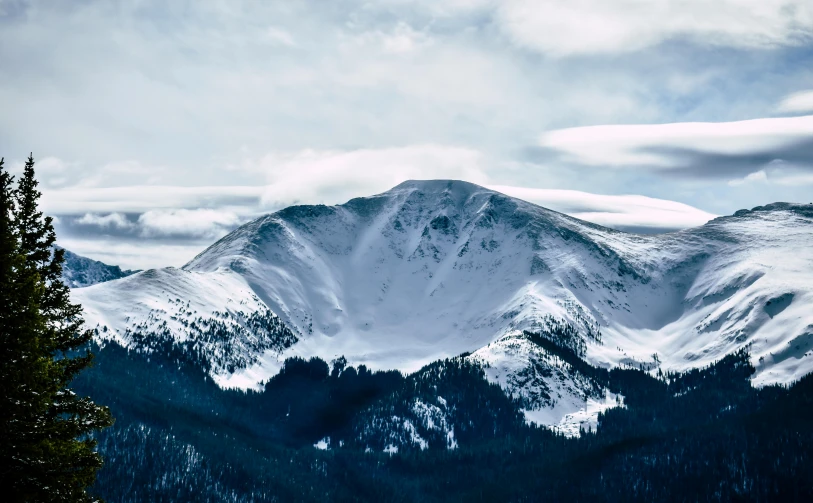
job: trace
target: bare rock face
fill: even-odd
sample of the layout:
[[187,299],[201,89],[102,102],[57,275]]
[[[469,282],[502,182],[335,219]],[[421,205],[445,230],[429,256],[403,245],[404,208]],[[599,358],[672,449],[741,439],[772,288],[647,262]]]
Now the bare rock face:
[[125,277],[140,271],[134,270],[122,270],[119,266],[106,264],[102,262],[78,255],[66,249],[64,253],[65,260],[63,267],[63,280],[66,285],[71,288],[79,288],[88,286]]

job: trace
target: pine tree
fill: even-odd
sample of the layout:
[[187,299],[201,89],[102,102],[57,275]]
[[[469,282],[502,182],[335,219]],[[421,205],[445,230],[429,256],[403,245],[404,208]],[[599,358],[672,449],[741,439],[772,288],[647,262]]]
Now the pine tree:
[[34,160],[30,155],[16,189],[12,189],[12,178],[0,164],[0,283],[4,308],[0,330],[0,385],[3,391],[0,418],[0,483],[5,501],[93,501],[87,492],[102,462],[89,433],[113,424],[108,408],[97,406],[89,398],[76,396],[68,387],[74,377],[91,364],[92,356],[86,349],[93,333],[82,329],[81,306],[70,303],[69,290],[61,280],[63,251],[53,247],[56,239],[52,218],[44,216],[38,208],[40,195],[34,173]]

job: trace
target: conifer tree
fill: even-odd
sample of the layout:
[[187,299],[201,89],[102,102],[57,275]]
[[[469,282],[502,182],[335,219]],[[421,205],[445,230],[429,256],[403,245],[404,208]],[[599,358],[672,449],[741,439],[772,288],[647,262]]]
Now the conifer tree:
[[0,332],[0,386],[2,390],[0,420],[0,481],[4,501],[94,501],[87,491],[102,461],[89,434],[113,423],[108,408],[98,406],[88,398],[75,395],[68,387],[74,377],[91,364],[92,356],[86,349],[93,333],[82,329],[81,306],[70,303],[69,290],[61,280],[64,251],[53,248],[56,238],[51,217],[45,217],[38,208],[40,196],[34,172],[34,159],[30,156],[16,188],[12,188],[12,178],[0,162],[0,278],[2,309]]

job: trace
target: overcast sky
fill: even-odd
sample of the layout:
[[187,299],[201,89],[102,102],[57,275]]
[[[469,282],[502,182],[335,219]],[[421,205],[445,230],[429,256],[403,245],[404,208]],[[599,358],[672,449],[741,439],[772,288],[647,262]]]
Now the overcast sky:
[[288,0],[279,2],[252,0],[0,0],[0,154],[16,170],[33,150],[48,212],[57,216],[60,242],[73,251],[127,267],[180,266],[204,247],[247,219],[296,203],[341,203],[352,197],[381,192],[408,178],[451,178],[468,180],[606,225],[646,232],[698,225],[715,216],[775,201],[813,202],[813,1],[801,0]]

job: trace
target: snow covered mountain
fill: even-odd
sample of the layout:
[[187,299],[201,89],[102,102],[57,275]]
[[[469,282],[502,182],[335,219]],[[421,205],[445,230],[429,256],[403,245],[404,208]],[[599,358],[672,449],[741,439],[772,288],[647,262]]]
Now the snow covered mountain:
[[550,425],[588,421],[588,416],[621,400],[597,389],[564,363],[521,336],[523,330],[547,334],[596,365],[680,370],[705,365],[748,344],[757,367],[756,383],[791,382],[813,369],[813,206],[779,203],[716,219],[701,227],[663,235],[636,235],[604,228],[463,181],[408,181],[382,194],[353,200],[339,206],[296,206],[256,219],[222,238],[183,267],[152,270],[74,291],[75,300],[84,304],[88,326],[97,328],[100,339],[113,338],[126,345],[153,347],[160,341],[178,346],[204,360],[220,385],[248,387],[274,374],[285,356],[319,356],[328,360],[343,354],[349,362],[379,369],[415,370],[431,361],[463,353],[487,366],[488,378],[527,400],[527,418]]
[[65,260],[63,267],[63,280],[68,287],[73,288],[79,288],[120,278],[139,272],[134,270],[123,270],[118,266],[110,265],[74,253],[66,249],[64,253]]

